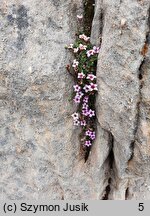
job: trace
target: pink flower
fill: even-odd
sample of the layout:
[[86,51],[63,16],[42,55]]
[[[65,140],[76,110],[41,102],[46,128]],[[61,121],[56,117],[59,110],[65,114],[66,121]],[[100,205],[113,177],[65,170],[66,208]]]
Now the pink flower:
[[73,124],[77,126],[81,123],[80,122],[79,120],[74,120]]
[[94,140],[95,138],[95,131],[87,130],[85,133],[85,135],[90,137],[91,140]]
[[91,131],[91,135],[95,135],[95,131]]
[[98,90],[97,85],[98,84],[90,83],[90,91],[94,91],[93,90],[97,91]]
[[91,140],[95,140],[96,136],[95,138],[95,135],[91,135],[90,139],[91,137]]
[[77,92],[76,97],[79,97],[81,99],[84,94],[80,91],[81,92]]
[[95,46],[93,48],[94,53],[98,54],[100,50],[100,48]]
[[87,42],[90,38],[91,37],[87,37],[87,36],[83,34],[78,36],[80,37],[78,38],[82,39]]
[[74,85],[73,87],[75,92],[79,92],[81,89],[82,88],[78,85]]
[[87,103],[83,103],[82,108],[83,109],[88,109],[88,104]]
[[96,80],[96,76],[92,74],[88,74],[87,79],[90,79],[92,82],[95,78]]
[[88,140],[88,141],[85,142],[85,146],[89,147],[89,146],[93,145],[90,143],[92,142]]
[[85,135],[90,137],[92,132],[91,130],[87,130],[85,134]]
[[95,136],[95,131],[94,131],[92,132],[91,133],[91,137],[90,135],[91,140],[95,140],[96,134]]
[[91,91],[90,85],[85,85],[84,88],[83,88],[86,93],[90,91]]
[[95,111],[90,109],[88,113],[89,115],[89,117],[91,117],[95,116]]
[[80,97],[76,96],[75,97],[74,99],[73,99],[75,103],[79,104],[80,102]]
[[86,52],[88,58],[89,57],[92,55],[94,55],[94,51],[92,50],[90,50]]
[[87,96],[85,96],[83,100],[84,103],[88,103],[88,101],[89,97]]
[[86,75],[82,72],[80,73],[78,73],[78,77],[79,79],[83,79],[85,76]]
[[83,120],[80,122],[81,126],[86,126],[86,122],[87,121]]
[[90,140],[95,140],[96,137],[94,136],[89,137],[92,139]]
[[80,50],[86,50],[87,46],[82,44],[80,44],[79,47]]
[[77,15],[78,20],[82,20],[83,19],[83,15]]
[[74,120],[78,120],[79,116],[80,115],[76,112],[71,115],[72,116]]
[[88,116],[89,114],[88,110],[86,109],[82,109],[82,113],[84,116]]

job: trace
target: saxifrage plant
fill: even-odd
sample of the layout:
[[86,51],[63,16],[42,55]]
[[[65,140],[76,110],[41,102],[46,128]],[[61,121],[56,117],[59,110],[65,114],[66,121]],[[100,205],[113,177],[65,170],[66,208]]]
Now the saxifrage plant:
[[[96,94],[98,90],[98,88],[96,82],[96,71],[98,54],[100,50],[100,48],[92,45],[90,42],[90,37],[88,37],[84,34],[83,33],[81,34],[77,34],[76,37],[76,41],[68,46],[66,48],[72,51],[75,57],[72,64],[71,65],[67,65],[67,69],[74,78],[75,83],[73,86],[74,91],[73,94],[73,100],[76,105],[77,105],[77,109],[75,113],[72,114],[73,122],[74,126],[79,126],[81,127],[81,131],[80,138],[82,145],[84,148],[88,148],[92,146],[93,141],[95,140],[96,134],[96,119],[95,100]],[[77,17],[80,18],[82,17]]]

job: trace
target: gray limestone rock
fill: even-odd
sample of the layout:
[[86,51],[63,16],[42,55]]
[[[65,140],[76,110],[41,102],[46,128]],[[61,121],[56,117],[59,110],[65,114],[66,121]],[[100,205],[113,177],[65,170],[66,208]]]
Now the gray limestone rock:
[[150,130],[149,118],[150,112],[150,103],[149,86],[150,82],[149,77],[150,69],[149,65],[150,61],[150,53],[148,50],[149,45],[150,23],[150,5],[149,1],[118,1],[101,0],[97,1],[91,39],[93,43],[100,43],[99,35],[102,40],[98,63],[97,74],[97,80],[99,87],[97,99],[97,117],[101,128],[112,134],[113,138],[112,145],[109,146],[113,153],[112,167],[109,169],[113,174],[111,176],[110,191],[108,195],[108,199],[150,199],[150,188],[149,184],[150,180],[150,155],[149,153],[150,137],[149,129]]
[[0,90],[0,199],[87,199],[150,199],[150,93],[149,89],[150,83],[150,31],[150,0],[142,1],[95,0],[95,13],[91,33],[91,43],[98,45],[102,44],[98,60],[97,79],[99,89],[96,102],[97,120],[97,137],[86,163],[81,155],[80,144],[78,135],[80,130],[73,126],[71,115],[76,109],[73,103],[68,100],[72,91],[73,80],[65,69],[66,64],[71,63],[73,57],[64,49],[65,45],[73,42],[78,25],[76,16],[83,13],[83,0],[33,0],[20,1],[12,0],[8,1],[0,0]]

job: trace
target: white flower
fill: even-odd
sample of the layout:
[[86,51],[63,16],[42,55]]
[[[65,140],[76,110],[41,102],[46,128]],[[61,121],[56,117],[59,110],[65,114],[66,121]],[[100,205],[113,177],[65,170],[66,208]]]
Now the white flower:
[[67,48],[69,49],[73,49],[73,44],[69,44]]
[[78,120],[79,116],[80,115],[76,112],[71,115],[72,116],[74,120]]
[[81,123],[80,122],[79,120],[74,120],[73,124],[77,126]]
[[80,21],[81,20],[83,19],[83,15],[77,15],[77,17]]
[[74,60],[73,61],[72,67],[76,68],[79,64],[79,63],[76,59]]
[[77,53],[79,50],[79,48],[74,48],[74,53]]

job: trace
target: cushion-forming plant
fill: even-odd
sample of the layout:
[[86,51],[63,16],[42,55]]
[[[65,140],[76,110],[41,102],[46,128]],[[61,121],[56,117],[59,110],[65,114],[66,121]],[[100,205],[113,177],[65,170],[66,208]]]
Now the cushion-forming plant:
[[88,37],[84,34],[78,34],[75,43],[65,47],[72,51],[75,57],[75,58],[72,63],[72,65],[68,65],[67,68],[69,72],[73,75],[75,83],[73,86],[74,91],[73,94],[73,100],[76,105],[77,105],[77,109],[75,113],[72,114],[73,122],[74,126],[79,126],[82,128],[81,130],[80,139],[82,144],[84,148],[91,147],[92,144],[95,139],[96,135],[96,126],[95,119],[96,121],[95,99],[96,93],[98,89],[96,82],[96,71],[98,54],[100,49],[99,47],[93,46],[90,42],[90,37]]

